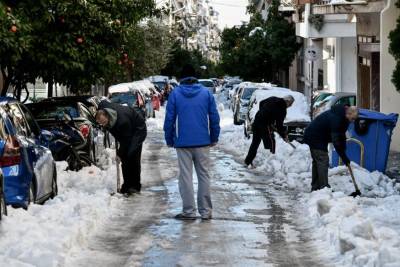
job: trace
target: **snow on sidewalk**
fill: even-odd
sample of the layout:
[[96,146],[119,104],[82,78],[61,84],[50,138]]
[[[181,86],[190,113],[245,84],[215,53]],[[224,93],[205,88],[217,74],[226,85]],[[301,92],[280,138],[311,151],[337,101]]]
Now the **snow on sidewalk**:
[[[261,143],[255,162],[258,171],[265,173],[266,177],[272,177],[272,182],[285,188],[298,190],[302,193],[299,202],[302,210],[305,223],[311,224],[316,230],[313,239],[320,243],[316,246],[321,248],[320,253],[334,258],[335,262],[338,266],[400,266],[400,205],[399,185],[383,174],[378,172],[371,173],[354,164],[354,172],[358,183],[363,194],[363,197],[355,199],[347,195],[355,190],[346,168],[342,166],[329,170],[329,180],[334,193],[327,189],[311,193],[311,159],[308,146],[296,143],[296,150],[284,142],[281,138],[277,137],[277,153],[274,155],[262,148]],[[246,154],[251,142],[244,137],[243,126],[233,126],[232,111],[223,108],[220,104],[221,128],[220,147],[244,160]]]
[[28,210],[9,208],[9,214],[0,225],[0,261],[2,266],[62,266],[70,248],[84,245],[87,239],[110,214],[114,207],[118,206],[121,200],[110,196],[110,192],[116,189],[115,166],[113,162],[114,150],[107,149],[101,159],[105,171],[93,166],[85,168],[78,172],[64,171],[67,164],[63,162],[57,163],[59,195],[53,199],[48,201],[43,205],[30,205]]

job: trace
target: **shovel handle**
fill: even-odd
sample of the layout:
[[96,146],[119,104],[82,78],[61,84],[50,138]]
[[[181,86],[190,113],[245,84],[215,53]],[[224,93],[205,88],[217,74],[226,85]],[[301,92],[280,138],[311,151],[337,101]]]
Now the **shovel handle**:
[[357,185],[353,171],[350,165],[350,164],[345,165],[347,166],[351,177],[356,190],[357,191],[359,191],[358,185]]

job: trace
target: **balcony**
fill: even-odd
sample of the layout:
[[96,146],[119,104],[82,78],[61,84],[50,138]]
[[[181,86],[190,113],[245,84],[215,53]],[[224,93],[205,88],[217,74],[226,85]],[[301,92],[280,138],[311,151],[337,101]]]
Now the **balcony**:
[[[355,15],[351,14],[315,14],[311,15],[311,6],[307,4],[304,11],[303,16],[300,20],[297,20],[296,27],[296,35],[305,38],[309,38],[350,37],[356,37],[356,20]],[[319,16],[318,17],[318,23],[314,20],[313,22],[312,15],[315,19],[315,15]]]
[[380,12],[384,9],[385,5],[385,1],[381,0],[356,0],[352,1],[338,0],[321,0],[317,1],[314,1],[314,4],[312,8],[312,14],[322,14],[320,15],[328,14],[347,14],[368,13],[376,13]]

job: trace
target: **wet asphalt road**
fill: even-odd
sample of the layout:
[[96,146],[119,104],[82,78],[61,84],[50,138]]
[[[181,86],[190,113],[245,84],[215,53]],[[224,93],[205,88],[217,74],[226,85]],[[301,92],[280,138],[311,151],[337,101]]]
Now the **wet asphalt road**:
[[163,145],[161,132],[152,132],[148,139],[143,160],[143,180],[150,176],[154,182],[145,188],[141,195],[125,199],[122,206],[102,229],[94,235],[85,248],[71,256],[67,266],[235,266],[329,266],[319,259],[315,248],[309,238],[311,230],[299,222],[302,214],[297,214],[297,194],[293,192],[286,192],[269,182],[269,178],[248,170],[241,165],[238,160],[217,148],[211,151],[212,163],[211,170],[214,213],[214,219],[205,223],[200,220],[192,222],[184,222],[173,219],[173,215],[180,212],[181,206],[177,183],[176,157],[174,151],[166,149]]

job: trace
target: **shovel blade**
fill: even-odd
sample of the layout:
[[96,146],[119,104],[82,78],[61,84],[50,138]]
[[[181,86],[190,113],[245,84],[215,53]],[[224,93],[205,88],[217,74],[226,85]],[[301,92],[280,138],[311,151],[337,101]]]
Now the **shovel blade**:
[[356,190],[356,191],[350,194],[349,196],[354,197],[354,198],[358,196],[361,196],[361,194],[360,190]]

